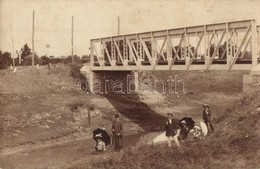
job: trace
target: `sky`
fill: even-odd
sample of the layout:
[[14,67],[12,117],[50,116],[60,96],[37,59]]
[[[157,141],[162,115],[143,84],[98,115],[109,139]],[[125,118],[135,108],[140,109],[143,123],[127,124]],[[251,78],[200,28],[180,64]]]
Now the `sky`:
[[[126,34],[168,29],[182,27],[242,20],[252,19],[256,19],[260,26],[260,1],[256,0],[162,0],[0,0],[0,50],[12,53],[13,49],[19,51],[26,42],[32,48],[32,14],[35,10],[35,52],[40,56],[46,54],[56,56],[67,56],[71,54],[71,18],[74,17],[74,54],[80,56],[89,54],[90,39],[117,35],[118,30],[117,19],[120,15],[120,35]],[[48,43],[50,48],[45,48]]]

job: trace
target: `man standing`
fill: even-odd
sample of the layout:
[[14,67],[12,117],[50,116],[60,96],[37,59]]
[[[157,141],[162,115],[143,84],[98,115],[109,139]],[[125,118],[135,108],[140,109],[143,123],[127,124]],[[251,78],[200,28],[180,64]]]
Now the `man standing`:
[[120,121],[119,120],[119,115],[117,114],[114,116],[115,118],[114,122],[113,120],[112,129],[113,136],[112,138],[112,142],[116,151],[120,151],[121,147],[122,149],[123,137],[122,139],[123,135],[123,127]]
[[166,135],[166,137],[168,137],[167,143],[168,141],[168,146],[171,147],[171,141],[174,140],[174,142],[178,145],[176,146],[180,147],[178,139],[178,137],[180,133],[180,128],[178,123],[174,123],[173,120],[173,114],[171,113],[167,113],[168,118],[165,125]]
[[203,113],[203,119],[207,126],[209,132],[209,125],[210,127],[212,132],[214,132],[214,128],[211,122],[212,121],[211,112],[209,109],[209,106],[206,104],[204,104],[203,107],[204,108]]

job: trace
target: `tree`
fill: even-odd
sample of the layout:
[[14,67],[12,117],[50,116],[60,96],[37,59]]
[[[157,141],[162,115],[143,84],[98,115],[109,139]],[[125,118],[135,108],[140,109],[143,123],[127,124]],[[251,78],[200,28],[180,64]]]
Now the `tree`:
[[39,64],[41,65],[45,65],[49,64],[49,58],[48,57],[44,55],[45,56],[41,56],[39,60]]
[[12,62],[11,53],[7,52],[2,53],[2,51],[0,51],[0,69],[5,69],[12,64]]
[[90,62],[90,56],[88,55],[83,55],[80,60],[81,63],[86,63]]
[[[72,63],[72,56],[70,55],[66,58],[65,58],[64,62],[65,64],[70,63]],[[80,57],[76,55],[74,55],[74,63],[80,63]]]
[[34,56],[31,51],[31,50],[28,45],[27,42],[23,47],[22,49],[21,47],[21,53],[22,65],[28,65],[26,66],[32,65],[32,60],[33,58],[31,57],[34,57],[34,63],[37,64],[39,60],[39,56],[35,53],[37,52],[34,52]]
[[28,45],[27,42],[23,47],[22,49],[21,47],[21,58],[23,59],[28,56],[32,54],[31,50]]

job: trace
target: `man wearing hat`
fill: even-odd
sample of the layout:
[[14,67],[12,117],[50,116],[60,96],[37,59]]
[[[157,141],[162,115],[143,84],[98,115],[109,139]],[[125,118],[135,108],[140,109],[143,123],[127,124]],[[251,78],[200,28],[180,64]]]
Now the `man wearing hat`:
[[178,137],[180,133],[180,128],[178,124],[179,123],[173,122],[173,114],[171,113],[167,113],[167,116],[168,118],[165,125],[166,135],[167,139],[168,137],[167,143],[168,141],[168,146],[171,147],[171,141],[174,140],[174,142],[178,145],[176,146],[180,147],[178,139]]
[[209,109],[209,105],[205,104],[203,106],[204,110],[203,111],[203,119],[207,126],[209,132],[209,125],[210,127],[212,132],[214,132],[214,128],[211,122],[212,120],[211,115],[211,111]]
[[112,127],[112,131],[113,135],[112,142],[116,151],[120,151],[121,147],[122,149],[123,139],[123,128],[122,124],[119,119],[119,115],[117,114],[115,114],[115,120],[113,122]]

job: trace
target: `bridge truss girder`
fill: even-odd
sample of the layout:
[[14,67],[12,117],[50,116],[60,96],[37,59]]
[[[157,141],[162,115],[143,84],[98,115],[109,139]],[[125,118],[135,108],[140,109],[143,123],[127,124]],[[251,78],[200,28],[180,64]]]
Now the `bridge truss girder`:
[[256,20],[246,20],[241,21],[213,24],[164,30],[149,32],[108,37],[91,40],[91,69],[94,70],[177,70],[175,69],[186,70],[190,69],[194,70],[224,69],[228,70],[235,69],[251,69],[258,65],[260,38],[260,27],[256,27]]

